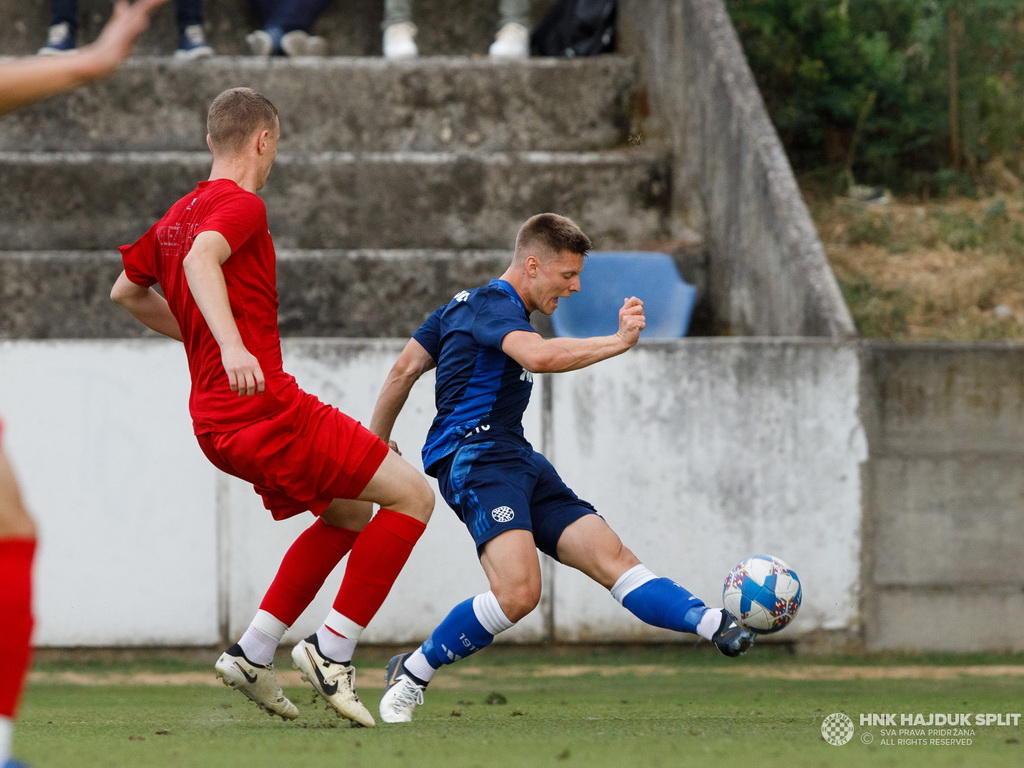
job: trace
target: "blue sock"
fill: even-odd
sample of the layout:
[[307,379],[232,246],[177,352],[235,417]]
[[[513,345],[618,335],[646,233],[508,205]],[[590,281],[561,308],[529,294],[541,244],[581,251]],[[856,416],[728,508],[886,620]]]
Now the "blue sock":
[[448,615],[435,629],[429,638],[422,644],[421,649],[429,664],[436,669],[445,664],[451,664],[484,648],[492,643],[494,635],[483,626],[474,609],[475,598],[470,598],[455,606]]
[[621,604],[641,620],[650,625],[682,632],[696,633],[697,625],[707,608],[702,601],[668,578],[656,578],[636,587],[622,598]]

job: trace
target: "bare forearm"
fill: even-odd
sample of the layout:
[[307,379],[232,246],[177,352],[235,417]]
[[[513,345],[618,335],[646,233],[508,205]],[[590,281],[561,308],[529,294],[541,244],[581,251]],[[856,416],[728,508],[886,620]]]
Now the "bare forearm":
[[546,340],[541,351],[529,366],[523,366],[534,373],[556,373],[580,369],[623,353],[631,347],[617,333],[609,336],[584,338],[559,338]]
[[435,361],[416,339],[410,339],[389,372],[375,405],[370,424],[370,430],[382,438],[386,442],[390,440],[392,430],[399,414],[407,401],[411,389],[425,372],[435,367]]
[[188,285],[198,307],[214,337],[222,349],[226,346],[241,345],[242,340],[232,312],[223,271],[217,260],[194,258],[190,256],[184,260],[183,265]]
[[78,86],[100,77],[93,57],[85,52],[62,57],[45,57],[18,60],[3,65],[0,75],[0,112],[5,112]]
[[258,359],[246,348],[233,314],[222,265],[231,257],[231,246],[222,234],[212,229],[197,234],[187,256],[183,259],[182,266],[190,292],[220,349],[222,362],[230,390],[241,396],[259,395],[265,391],[265,377]]
[[133,5],[123,2],[115,3],[112,16],[95,42],[71,54],[54,58],[34,57],[21,59],[0,65],[0,113],[22,106],[30,102],[45,98],[83,84],[110,76],[130,53],[136,41],[148,24],[150,13],[168,0],[138,0]]
[[149,289],[146,294],[137,298],[122,300],[117,302],[138,320],[149,328],[163,335],[178,341],[183,341],[183,336],[178,323],[164,298],[154,290]]
[[148,327],[166,336],[179,341],[183,339],[180,328],[165,299],[151,287],[144,287],[134,283],[128,277],[123,270],[112,287],[110,299],[128,311],[134,317]]
[[619,311],[619,328],[615,334],[603,337],[542,339],[538,333],[518,330],[507,333],[502,342],[502,351],[514,359],[527,370],[534,373],[554,373],[576,370],[623,353],[639,342],[640,333],[646,325],[642,301],[634,296],[625,299]]
[[370,430],[386,442],[390,439],[393,428],[399,414],[407,401],[412,386],[418,377],[395,375],[389,375],[378,397],[370,422]]

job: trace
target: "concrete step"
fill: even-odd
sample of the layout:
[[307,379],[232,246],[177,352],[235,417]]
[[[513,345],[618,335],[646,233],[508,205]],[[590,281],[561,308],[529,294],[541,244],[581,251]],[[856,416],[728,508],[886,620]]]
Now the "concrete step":
[[[279,319],[282,335],[296,337],[353,337],[386,338],[409,336],[432,310],[463,289],[483,284],[502,273],[511,258],[511,247],[492,250],[447,250],[413,249],[393,250],[283,249],[278,252]],[[100,251],[0,251],[0,338],[127,338],[153,335],[109,300],[110,288],[123,266],[117,252],[112,249]],[[662,242],[642,245],[672,252],[687,280],[701,287],[700,299],[689,334],[704,335],[712,331],[711,307],[706,303],[707,265],[700,245]],[[543,335],[552,335],[549,319],[535,312],[533,323]]]
[[[284,336],[404,337],[410,335],[432,310],[462,289],[481,284],[503,272],[512,251],[440,251],[423,249],[388,251],[360,250],[283,250],[279,252],[278,277],[280,327]],[[116,338],[144,336],[150,333],[109,300],[110,287],[122,268],[116,250],[98,251],[0,251],[0,338]]]
[[524,150],[591,151],[625,144],[630,130],[637,73],[631,57],[603,56],[572,60],[539,59],[503,64],[484,59],[441,57],[394,63],[377,58],[277,59],[226,56],[189,64],[158,57],[133,58],[109,81],[59,97],[9,115],[0,122],[0,145],[4,150],[205,151],[206,115],[210,100],[226,88],[244,84],[257,89],[273,101],[281,113],[283,136],[282,151],[520,151]]
[[[520,223],[532,214],[550,210],[572,217],[587,231],[599,249],[632,248],[639,242],[663,236],[667,228],[670,175],[669,155],[658,151],[637,148],[593,153],[334,153],[280,154],[265,191],[271,229],[279,248],[472,249],[510,248]],[[0,153],[0,242],[8,249],[103,249],[134,240],[175,200],[208,175],[209,159],[207,153],[4,153]]]
[[[417,40],[421,55],[463,55],[486,54],[498,21],[498,0],[414,0],[414,21],[420,30]],[[378,56],[381,51],[382,0],[345,0],[332,3],[313,27],[313,33],[327,37],[330,54],[352,56]],[[21,55],[33,53],[43,44],[50,19],[49,3],[41,1],[0,0],[0,50],[6,54]],[[248,53],[243,37],[260,24],[249,0],[217,0],[203,3],[208,40],[219,54]],[[178,34],[173,3],[156,12],[138,47],[139,53],[166,54],[174,51]],[[111,0],[79,0],[80,45],[93,40],[110,13]],[[533,21],[539,20],[550,4],[550,0],[530,0]]]

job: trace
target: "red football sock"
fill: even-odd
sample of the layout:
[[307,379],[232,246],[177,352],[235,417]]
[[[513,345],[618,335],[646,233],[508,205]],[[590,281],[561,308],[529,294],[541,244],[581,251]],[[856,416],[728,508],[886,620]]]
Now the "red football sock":
[[350,550],[359,535],[358,531],[329,525],[318,519],[295,540],[284,557],[278,571],[259,608],[269,613],[290,627],[312,601],[330,573]]
[[360,534],[352,549],[341,586],[333,605],[335,610],[362,627],[366,627],[385,600],[394,582],[404,566],[414,546],[425,529],[425,523],[403,514],[382,508]]
[[13,539],[0,539],[0,625],[3,629],[0,633],[0,716],[14,718],[31,657],[31,635],[33,626],[32,603],[32,567],[36,546],[35,539]]

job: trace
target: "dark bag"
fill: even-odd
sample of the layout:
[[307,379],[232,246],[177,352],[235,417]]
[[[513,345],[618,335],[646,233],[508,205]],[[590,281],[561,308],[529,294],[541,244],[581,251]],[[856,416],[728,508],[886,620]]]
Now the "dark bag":
[[613,52],[615,46],[616,0],[555,0],[552,7],[531,35],[531,54],[535,56],[559,56],[564,57],[587,56]]

